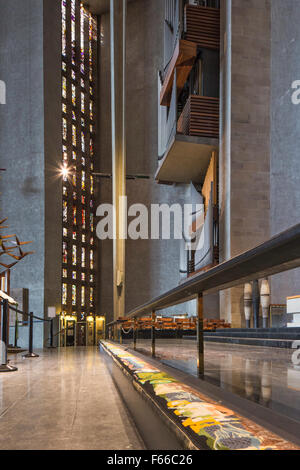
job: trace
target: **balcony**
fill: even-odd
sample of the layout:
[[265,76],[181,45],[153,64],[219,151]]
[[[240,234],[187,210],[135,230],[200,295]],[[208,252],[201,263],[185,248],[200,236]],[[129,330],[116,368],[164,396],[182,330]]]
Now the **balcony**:
[[216,8],[212,8],[194,5],[185,5],[184,22],[185,22],[184,29],[184,39],[196,43],[199,47],[218,50],[220,47],[220,10]]
[[177,124],[177,133],[185,135],[202,137],[213,138],[219,138],[219,99],[203,96],[191,95],[188,99],[186,104],[180,117]]
[[163,81],[160,99],[161,106],[170,106],[171,94],[173,83],[175,70],[177,70],[178,83],[177,84],[177,94],[179,95],[189,75],[197,56],[197,52],[198,48],[214,50],[218,50],[220,46],[220,9],[186,4],[183,15],[180,15],[180,1],[176,0],[176,9],[175,20],[171,30],[168,24],[165,24],[165,71],[162,73]]
[[159,161],[159,166],[156,175],[156,180],[160,183],[164,184],[181,183],[189,184],[191,181],[195,183],[203,183],[204,178],[211,158],[212,152],[218,152],[219,144],[219,99],[210,97],[193,95],[189,97],[178,120],[177,115],[178,104],[174,84],[171,102],[167,121],[160,126],[164,131],[161,132],[161,141],[160,145],[162,158]]

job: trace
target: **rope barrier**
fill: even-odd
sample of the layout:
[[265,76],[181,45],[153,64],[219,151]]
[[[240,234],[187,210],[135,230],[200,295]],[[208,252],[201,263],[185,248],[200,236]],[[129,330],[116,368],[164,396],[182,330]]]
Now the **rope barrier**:
[[133,330],[133,327],[132,327],[126,331],[125,330],[124,328],[121,328],[122,332],[127,335],[128,334]]

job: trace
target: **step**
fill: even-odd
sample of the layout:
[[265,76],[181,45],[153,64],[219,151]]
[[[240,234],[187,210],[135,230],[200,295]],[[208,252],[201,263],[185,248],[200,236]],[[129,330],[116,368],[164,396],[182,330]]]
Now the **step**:
[[277,339],[296,340],[300,340],[300,333],[295,333],[287,331],[284,333],[255,333],[250,331],[238,332],[230,332],[226,333],[217,331],[217,332],[204,332],[205,337],[220,337],[239,338],[262,339]]
[[204,336],[205,342],[211,342],[231,344],[246,345],[277,348],[288,349],[292,349],[292,347],[294,340],[286,339],[281,339],[251,338],[247,338],[243,337],[239,338],[234,337],[210,336]]

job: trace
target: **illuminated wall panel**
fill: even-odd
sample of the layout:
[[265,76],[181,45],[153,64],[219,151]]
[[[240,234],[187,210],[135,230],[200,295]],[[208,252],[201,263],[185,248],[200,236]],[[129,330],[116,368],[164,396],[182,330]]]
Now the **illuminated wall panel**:
[[78,320],[82,320],[88,316],[95,315],[95,286],[96,274],[95,270],[94,221],[94,189],[93,184],[95,127],[95,105],[97,70],[97,18],[93,15],[77,0],[62,0],[62,164],[63,182],[62,195],[63,199],[62,208],[63,230],[62,265],[62,312],[69,315],[76,315]]

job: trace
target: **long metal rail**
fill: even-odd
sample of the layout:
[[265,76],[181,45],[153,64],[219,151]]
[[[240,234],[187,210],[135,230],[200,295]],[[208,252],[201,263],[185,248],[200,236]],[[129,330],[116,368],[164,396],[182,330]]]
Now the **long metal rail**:
[[[293,227],[275,236],[269,240],[205,272],[199,273],[175,288],[144,304],[135,308],[126,314],[126,318],[132,318],[136,319],[143,316],[151,314],[154,316],[157,311],[197,298],[198,302],[197,310],[198,314],[197,342],[198,346],[198,365],[199,375],[203,375],[203,293],[212,293],[240,285],[250,281],[280,273],[289,270],[300,267],[300,223]],[[118,320],[107,325],[111,328],[116,326],[119,322]],[[152,354],[155,355],[155,348]]]

